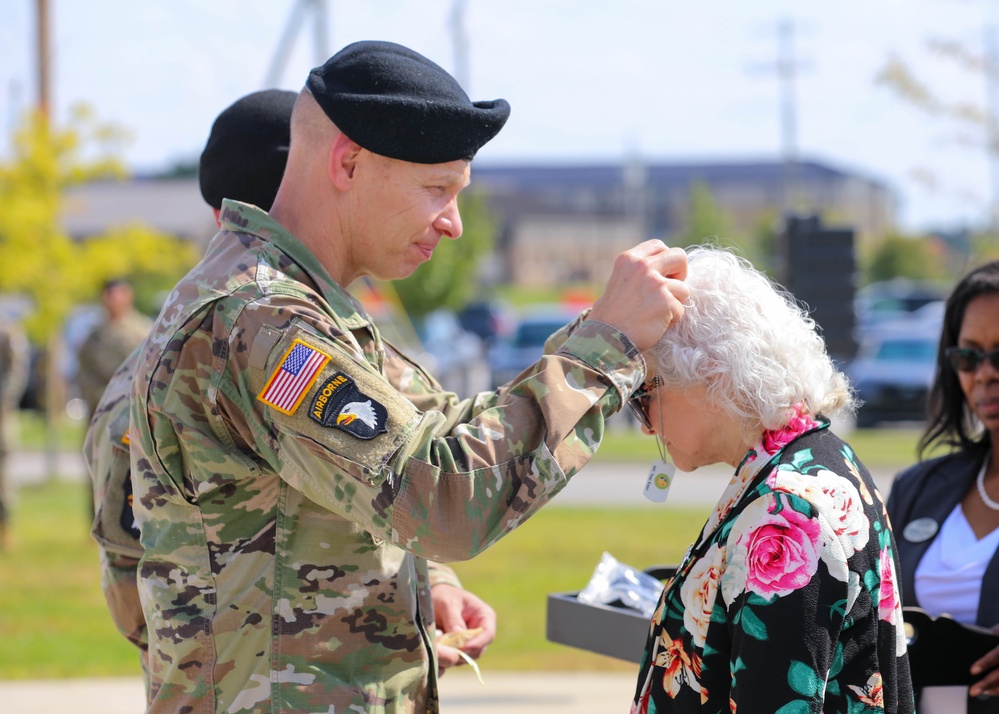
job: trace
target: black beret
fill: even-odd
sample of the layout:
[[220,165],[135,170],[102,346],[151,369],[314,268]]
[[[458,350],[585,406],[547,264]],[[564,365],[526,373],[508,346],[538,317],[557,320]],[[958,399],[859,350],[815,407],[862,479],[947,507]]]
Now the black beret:
[[499,132],[509,116],[510,106],[505,100],[471,102],[456,80],[442,68],[422,55],[398,44],[380,41],[363,41],[348,45],[310,73],[306,86],[330,120],[349,138],[367,150],[391,158],[426,164],[444,163],[460,159],[471,160],[479,149]]
[[255,92],[241,98],[222,111],[214,122],[199,163],[199,183],[203,199],[216,209],[220,208],[224,197],[255,205],[265,210],[270,209],[282,178],[287,160],[290,141],[290,123],[292,110],[298,95],[296,92],[272,89]]

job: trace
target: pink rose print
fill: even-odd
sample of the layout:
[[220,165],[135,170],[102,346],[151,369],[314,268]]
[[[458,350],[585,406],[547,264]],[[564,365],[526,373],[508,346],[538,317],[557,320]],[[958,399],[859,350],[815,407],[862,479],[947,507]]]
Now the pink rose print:
[[819,558],[820,528],[818,522],[791,508],[785,496],[775,496],[765,516],[752,525],[752,529],[740,535],[736,545],[745,548],[746,589],[769,599],[773,596],[783,596],[803,587],[809,582],[816,571]]
[[884,547],[880,552],[879,564],[880,574],[879,600],[878,605],[878,618],[896,626],[896,612],[900,611],[900,606],[895,581],[894,563],[889,550]]
[[823,532],[820,556],[832,576],[842,581],[848,577],[848,567],[846,559],[866,547],[870,533],[870,523],[865,513],[860,492],[849,480],[825,469],[820,469],[812,475],[804,475],[798,472],[775,470],[767,484],[775,490],[800,496],[813,505],[826,526]]
[[762,438],[762,446],[767,453],[774,454],[798,436],[818,426],[817,422],[809,416],[803,413],[803,405],[798,404],[794,408],[795,414],[783,428],[765,431]]

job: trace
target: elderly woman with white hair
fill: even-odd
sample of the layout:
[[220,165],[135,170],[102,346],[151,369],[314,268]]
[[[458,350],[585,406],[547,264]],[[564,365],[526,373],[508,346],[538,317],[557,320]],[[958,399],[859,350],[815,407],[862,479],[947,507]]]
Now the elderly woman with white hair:
[[631,712],[823,712],[914,711],[897,579],[896,547],[880,493],[852,449],[829,430],[829,419],[855,408],[849,385],[830,359],[813,321],[786,295],[747,262],[723,249],[696,247],[688,250],[688,283],[692,297],[684,315],[647,357],[649,379],[631,401],[647,432],[661,438],[676,467],[686,472],[720,461],[736,469],[730,483],[665,589],[652,621]]

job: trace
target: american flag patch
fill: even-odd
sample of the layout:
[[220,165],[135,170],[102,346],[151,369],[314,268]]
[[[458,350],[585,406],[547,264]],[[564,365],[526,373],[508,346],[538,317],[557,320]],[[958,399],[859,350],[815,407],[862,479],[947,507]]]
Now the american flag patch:
[[279,366],[271,376],[263,390],[258,396],[259,400],[286,414],[293,414],[299,405],[308,389],[313,383],[330,357],[297,338],[285,353]]

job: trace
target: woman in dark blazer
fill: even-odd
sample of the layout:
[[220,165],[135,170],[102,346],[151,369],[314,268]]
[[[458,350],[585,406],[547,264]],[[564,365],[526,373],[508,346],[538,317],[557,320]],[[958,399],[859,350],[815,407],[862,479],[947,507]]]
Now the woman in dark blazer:
[[[947,301],[938,354],[937,374],[930,392],[927,426],[919,442],[919,457],[938,447],[950,447],[951,453],[914,465],[897,476],[886,504],[897,540],[901,570],[903,605],[920,607],[933,616],[948,614],[959,622],[999,630],[999,459],[993,458],[992,446],[999,438],[999,260],[977,268],[960,281]],[[972,674],[988,673],[968,688],[924,687],[916,709],[922,714],[999,713],[999,647],[972,664]],[[944,661],[948,653],[936,653]]]

